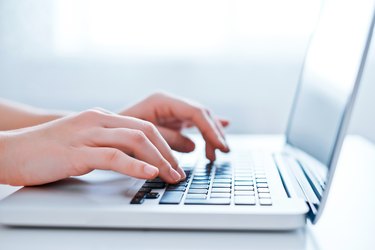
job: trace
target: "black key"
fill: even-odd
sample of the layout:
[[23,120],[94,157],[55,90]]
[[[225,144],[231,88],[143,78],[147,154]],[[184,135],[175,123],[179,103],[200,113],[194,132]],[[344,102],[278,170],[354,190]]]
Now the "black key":
[[186,189],[186,187],[184,186],[168,186],[166,190],[169,191],[185,191]]
[[189,184],[186,182],[181,182],[177,184],[173,184],[167,186],[169,187],[185,187]]
[[148,193],[138,191],[135,195],[134,198],[141,198],[146,197],[144,196]]
[[135,197],[131,200],[130,204],[142,204],[144,202],[144,198],[142,197]]
[[156,199],[160,196],[159,193],[153,192],[149,192],[151,193],[147,193],[145,196],[146,199]]
[[141,187],[145,188],[158,189],[162,189],[166,187],[166,183],[146,183]]
[[185,199],[185,200],[184,204],[191,205],[230,205],[231,199],[229,198],[213,198],[205,200],[201,199]]
[[140,188],[138,192],[148,193],[151,192],[152,189],[150,188]]
[[184,192],[178,191],[166,191],[163,195],[159,202],[159,204],[178,204],[180,203],[183,196]]
[[164,181],[158,177],[156,178],[151,180],[147,180],[146,183],[164,183]]

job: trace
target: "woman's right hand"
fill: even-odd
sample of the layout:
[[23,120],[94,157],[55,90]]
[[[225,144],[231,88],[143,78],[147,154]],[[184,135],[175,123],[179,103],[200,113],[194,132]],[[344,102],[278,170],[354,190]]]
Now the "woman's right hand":
[[89,110],[84,112],[32,127],[0,133],[0,183],[21,186],[40,185],[69,177],[82,175],[90,172],[95,169],[111,170],[137,178],[148,179],[154,178],[158,175],[167,182],[176,183],[184,177],[183,171],[179,166],[169,146],[152,123],[143,120],[96,110]]

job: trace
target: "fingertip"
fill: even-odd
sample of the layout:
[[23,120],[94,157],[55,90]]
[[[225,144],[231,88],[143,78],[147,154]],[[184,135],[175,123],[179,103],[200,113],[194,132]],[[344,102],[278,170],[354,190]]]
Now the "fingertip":
[[186,179],[186,175],[184,171],[181,167],[177,167],[177,171],[180,175],[181,176],[181,180],[185,180]]
[[230,121],[226,119],[221,119],[219,120],[220,122],[223,127],[226,127],[230,125]]
[[148,176],[145,178],[152,179],[157,177],[159,173],[159,169],[153,166],[149,165],[144,165],[144,173]]

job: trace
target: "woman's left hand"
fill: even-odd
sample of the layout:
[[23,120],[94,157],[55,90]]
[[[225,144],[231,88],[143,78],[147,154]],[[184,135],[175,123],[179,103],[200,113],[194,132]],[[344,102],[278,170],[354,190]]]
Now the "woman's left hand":
[[156,93],[120,113],[120,115],[130,116],[149,121],[156,125],[156,126],[171,148],[180,152],[189,152],[193,151],[195,147],[194,142],[181,133],[182,129],[194,126],[198,128],[206,143],[206,156],[211,162],[216,159],[215,152],[216,148],[223,152],[230,152],[226,142],[223,127],[228,126],[229,121],[224,119],[220,119],[216,117],[206,108],[201,105],[185,99],[180,98],[164,93]]

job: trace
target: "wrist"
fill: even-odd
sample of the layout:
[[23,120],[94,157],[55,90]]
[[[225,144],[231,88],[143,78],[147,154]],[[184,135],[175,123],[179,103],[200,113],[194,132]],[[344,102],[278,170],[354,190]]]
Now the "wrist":
[[7,184],[6,179],[6,169],[7,165],[6,163],[7,155],[6,151],[7,145],[6,139],[8,136],[7,132],[0,132],[0,184]]

